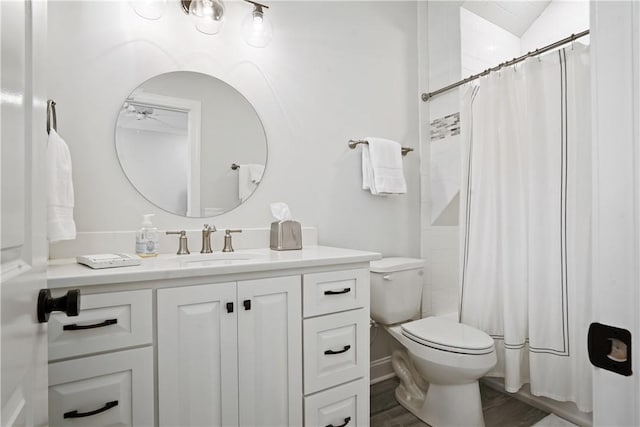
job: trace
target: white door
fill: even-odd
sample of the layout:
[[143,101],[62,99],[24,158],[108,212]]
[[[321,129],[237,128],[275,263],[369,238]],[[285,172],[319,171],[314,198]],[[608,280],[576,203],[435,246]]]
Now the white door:
[[300,276],[291,276],[238,282],[238,333],[240,426],[302,426],[302,359],[301,314],[301,287]]
[[0,239],[1,243],[0,286],[1,371],[0,414],[2,426],[24,426],[47,425],[47,355],[46,326],[37,322],[36,309],[38,289],[46,287],[46,260],[47,256],[44,169],[44,155],[46,147],[44,72],[44,44],[47,30],[46,2],[0,1],[1,66],[0,71],[1,93],[0,127],[1,131],[0,177],[2,186]]
[[631,360],[632,376],[623,376],[598,367],[593,369],[594,426],[640,426],[640,314],[640,74],[640,3],[633,1],[607,2],[591,2],[591,29],[593,108],[594,161],[593,274],[593,321],[631,331],[632,337]]
[[234,282],[208,285],[163,289],[157,291],[158,398],[159,426],[238,426],[238,402],[237,327],[236,286]]

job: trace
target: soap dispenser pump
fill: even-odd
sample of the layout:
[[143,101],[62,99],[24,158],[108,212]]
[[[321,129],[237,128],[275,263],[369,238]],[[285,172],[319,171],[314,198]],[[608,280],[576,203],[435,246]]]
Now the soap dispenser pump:
[[152,225],[151,219],[155,214],[145,214],[143,217],[143,221],[141,227],[136,234],[136,254],[141,257],[153,257],[158,255],[159,244],[158,243],[158,229]]

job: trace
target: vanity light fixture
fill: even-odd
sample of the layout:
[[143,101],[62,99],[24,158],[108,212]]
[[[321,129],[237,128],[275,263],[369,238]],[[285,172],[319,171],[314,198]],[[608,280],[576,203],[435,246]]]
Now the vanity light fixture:
[[271,40],[273,35],[272,26],[270,20],[265,17],[264,9],[270,7],[251,0],[243,0],[254,5],[253,11],[243,19],[242,26],[242,35],[247,44],[251,46],[261,48],[267,46]]
[[182,7],[185,13],[189,15],[198,31],[211,35],[218,33],[223,24],[225,8],[222,0],[181,0]]
[[146,19],[153,20],[159,19],[163,15],[166,8],[167,0],[130,0],[130,6],[134,9],[135,13],[142,17]]

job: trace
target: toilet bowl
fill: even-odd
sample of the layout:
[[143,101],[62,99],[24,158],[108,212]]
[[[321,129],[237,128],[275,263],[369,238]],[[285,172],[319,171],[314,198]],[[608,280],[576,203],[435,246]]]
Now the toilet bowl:
[[418,316],[422,290],[423,261],[409,258],[387,258],[371,263],[371,316],[375,321],[384,325],[386,329],[405,348],[394,352],[392,359],[393,368],[402,382],[395,391],[399,403],[419,418],[433,426],[484,426],[479,390],[478,379],[490,371],[495,365],[497,360],[493,340],[489,335],[477,329],[446,318],[432,317],[416,320],[409,320]]

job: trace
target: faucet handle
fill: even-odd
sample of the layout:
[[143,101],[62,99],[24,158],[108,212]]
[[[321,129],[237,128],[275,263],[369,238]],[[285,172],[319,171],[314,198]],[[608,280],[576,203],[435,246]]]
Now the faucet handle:
[[225,231],[224,244],[224,248],[223,246],[222,252],[234,252],[234,250],[232,244],[232,238],[231,233],[240,233],[243,231],[240,229],[226,229]]
[[185,230],[182,230],[178,231],[166,231],[166,234],[169,235],[176,234],[180,235],[179,242],[179,248],[177,254],[179,255],[190,254],[187,244],[188,243],[187,239],[186,232]]

